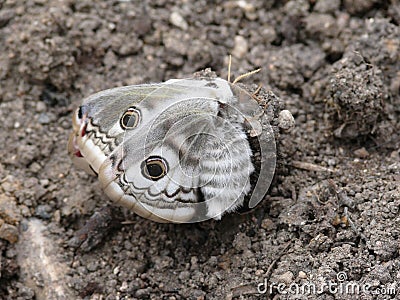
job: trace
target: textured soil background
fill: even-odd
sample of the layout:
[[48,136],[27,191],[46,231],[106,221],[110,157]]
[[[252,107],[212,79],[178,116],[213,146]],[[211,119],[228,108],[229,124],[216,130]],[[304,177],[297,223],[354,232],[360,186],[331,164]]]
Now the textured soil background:
[[[0,237],[0,299],[339,299],[400,299],[400,49],[400,1],[357,0],[239,1],[112,1],[0,0]],[[158,224],[141,218],[122,208],[103,209],[111,202],[101,193],[97,180],[74,168],[66,152],[66,145],[71,126],[71,114],[83,98],[94,92],[115,86],[154,82],[190,76],[193,72],[209,67],[226,79],[229,53],[233,55],[232,69],[235,76],[260,67],[262,71],[246,80],[246,84],[262,84],[265,89],[273,91],[296,119],[296,128],[279,136],[279,166],[274,184],[264,201],[251,213],[226,215],[222,220],[186,225]],[[296,295],[277,287],[279,283],[292,289],[311,282],[318,287],[329,283],[370,288],[359,295],[325,288],[324,292]],[[77,248],[76,233],[95,212],[100,224],[93,223],[105,237],[99,244],[97,235]],[[265,295],[261,293],[265,280],[269,284]],[[106,218],[110,210],[115,216],[113,221]]]

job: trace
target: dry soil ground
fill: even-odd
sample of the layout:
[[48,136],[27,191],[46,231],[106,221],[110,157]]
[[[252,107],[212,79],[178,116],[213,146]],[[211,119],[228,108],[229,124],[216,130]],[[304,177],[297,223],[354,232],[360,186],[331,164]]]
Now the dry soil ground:
[[[261,299],[400,299],[400,124],[400,1],[359,0],[229,1],[176,1],[0,0],[0,254],[0,299]],[[219,221],[182,225],[158,224],[141,218],[121,208],[104,208],[110,203],[100,190],[97,180],[73,168],[66,152],[66,145],[71,126],[71,113],[85,96],[106,88],[186,77],[199,70],[209,67],[226,79],[228,53],[233,55],[233,70],[236,75],[262,66],[262,71],[246,80],[247,85],[262,83],[264,89],[273,91],[296,119],[296,128],[279,137],[280,153],[276,179],[266,198],[254,211],[246,214],[231,214]],[[102,233],[76,248],[76,233],[95,212],[105,217],[92,226]],[[317,290],[300,290],[315,285]]]

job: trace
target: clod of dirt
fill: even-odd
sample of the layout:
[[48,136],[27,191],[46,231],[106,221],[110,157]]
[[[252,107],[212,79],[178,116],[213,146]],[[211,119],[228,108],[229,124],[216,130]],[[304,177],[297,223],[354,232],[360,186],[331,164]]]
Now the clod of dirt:
[[0,239],[4,239],[11,243],[16,243],[18,239],[18,230],[15,226],[5,223],[4,220],[0,219]]
[[335,136],[342,138],[353,138],[374,133],[376,124],[379,120],[383,111],[384,91],[385,89],[382,78],[382,73],[378,68],[366,63],[359,53],[353,52],[333,65],[334,69],[332,78],[330,84],[330,96],[327,103],[333,105],[333,124],[337,124],[334,132]]

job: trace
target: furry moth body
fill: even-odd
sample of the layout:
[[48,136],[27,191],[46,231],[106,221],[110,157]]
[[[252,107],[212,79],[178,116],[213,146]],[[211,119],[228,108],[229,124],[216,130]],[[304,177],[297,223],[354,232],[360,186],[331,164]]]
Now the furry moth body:
[[160,222],[196,222],[211,218],[220,219],[224,213],[233,211],[243,204],[244,198],[251,190],[250,176],[254,170],[248,136],[255,123],[261,124],[262,110],[254,99],[238,86],[220,78],[195,78],[188,79],[173,79],[163,83],[121,87],[103,91],[88,97],[75,112],[73,118],[73,131],[69,137],[68,151],[75,165],[89,173],[97,175],[104,191],[110,199],[134,211],[141,216]]

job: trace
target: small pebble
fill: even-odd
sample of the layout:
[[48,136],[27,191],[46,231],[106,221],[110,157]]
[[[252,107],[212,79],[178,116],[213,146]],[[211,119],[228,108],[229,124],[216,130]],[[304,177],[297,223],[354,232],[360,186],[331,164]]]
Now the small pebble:
[[369,152],[364,148],[366,147],[361,147],[363,148],[360,148],[354,151],[354,154],[359,158],[365,158],[369,156]]
[[314,7],[314,11],[322,13],[334,13],[335,11],[339,10],[340,4],[340,0],[318,0],[315,5]]
[[182,15],[177,12],[172,12],[169,19],[171,23],[172,24],[177,27],[185,31],[188,29],[188,25],[186,21],[183,17]]
[[142,289],[138,289],[135,294],[136,297],[140,299],[147,299],[147,298],[152,291],[152,289],[150,288],[146,288]]
[[240,0],[236,2],[237,6],[241,8],[242,9],[247,13],[251,13],[255,11],[255,8],[253,4],[243,0]]
[[333,158],[329,158],[327,161],[328,165],[331,166],[335,166],[336,164],[336,160]]
[[292,272],[288,271],[280,275],[276,276],[277,283],[278,282],[279,282],[287,284],[287,285],[293,282],[293,280],[294,276]]
[[278,120],[278,127],[285,131],[290,131],[295,125],[295,121],[293,115],[287,110],[283,110],[279,113]]
[[274,228],[274,223],[271,219],[267,218],[262,220],[261,227],[266,230],[270,230]]
[[305,272],[301,271],[299,271],[298,276],[299,278],[303,279],[307,279],[307,274]]
[[260,269],[259,269],[255,271],[255,275],[258,276],[262,276],[260,275],[264,274],[264,270]]
[[118,266],[114,268],[113,273],[115,275],[117,275],[120,271],[120,267]]
[[50,118],[46,113],[42,113],[39,115],[38,122],[41,124],[49,124],[50,122]]
[[178,276],[179,279],[184,282],[185,281],[190,279],[190,272],[188,271],[182,271]]
[[47,179],[43,179],[39,180],[39,182],[41,186],[46,187],[49,185],[50,181]]
[[34,162],[29,166],[29,170],[34,173],[38,173],[41,169],[41,167],[39,163],[35,162]]
[[128,287],[129,287],[127,282],[125,281],[123,281],[119,290],[122,292],[127,291]]
[[35,210],[35,215],[40,218],[45,219],[51,219],[52,216],[51,211],[52,210],[51,206],[45,204],[43,205],[38,205]]
[[40,101],[36,103],[36,112],[43,112],[47,110],[47,106],[46,105],[43,101]]
[[246,39],[242,36],[238,36],[235,36],[234,43],[234,47],[232,51],[232,55],[237,58],[241,59],[242,58],[248,53],[248,43]]

